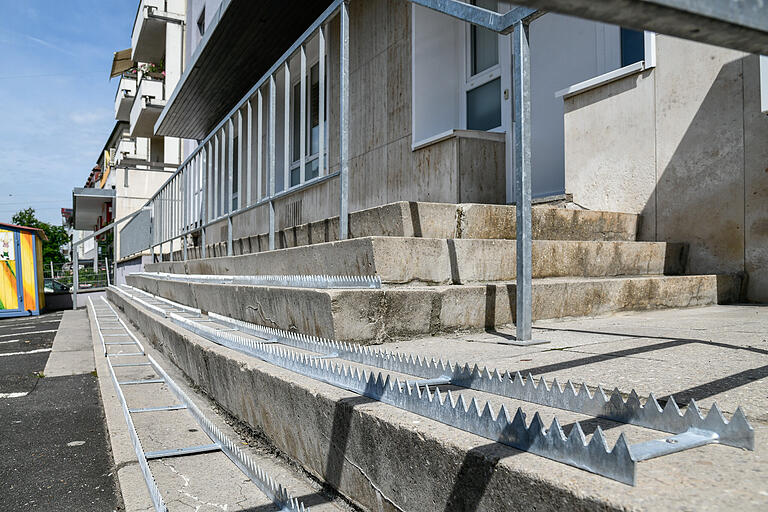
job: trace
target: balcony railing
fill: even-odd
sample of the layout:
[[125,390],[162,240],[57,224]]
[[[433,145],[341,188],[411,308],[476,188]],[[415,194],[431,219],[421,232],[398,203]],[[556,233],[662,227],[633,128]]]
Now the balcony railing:
[[[144,207],[151,211],[151,242],[144,247],[133,246],[138,252],[180,240],[185,252],[188,235],[200,231],[204,256],[206,228],[214,223],[227,222],[228,254],[232,253],[232,216],[260,206],[269,206],[269,245],[275,247],[275,220],[274,201],[282,196],[341,174],[342,217],[341,236],[346,239],[346,173],[348,158],[349,78],[348,39],[349,24],[346,3],[336,0],[325,11],[264,75],[186,159]],[[139,217],[131,220],[121,232],[121,237],[142,237]],[[330,33],[337,34],[333,44],[338,50],[338,61],[332,63],[328,53],[328,39]],[[328,83],[330,65],[337,69],[339,82]],[[338,158],[329,159],[331,143],[338,150]],[[144,92],[142,80],[137,95],[137,103]],[[336,94],[336,106],[330,103],[331,90]],[[332,172],[329,165],[337,166]]]
[[165,81],[161,79],[151,78],[146,75],[142,75],[139,80],[136,95],[130,111],[130,132],[131,136],[150,137],[154,135],[154,124],[166,103]]
[[120,79],[116,93],[115,102],[115,119],[121,121],[129,121],[131,109],[136,95],[137,83],[137,76],[122,75]]

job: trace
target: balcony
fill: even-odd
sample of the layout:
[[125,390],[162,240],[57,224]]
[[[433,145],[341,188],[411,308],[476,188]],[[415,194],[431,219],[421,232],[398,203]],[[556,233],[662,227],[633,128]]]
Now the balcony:
[[137,81],[136,76],[123,75],[120,79],[115,99],[115,119],[121,121],[129,121],[131,109],[136,95]]
[[154,125],[166,103],[165,90],[165,84],[164,80],[151,78],[145,75],[139,80],[135,99],[131,108],[130,115],[130,137],[153,137]]
[[166,22],[182,24],[185,20],[186,0],[141,0],[134,24],[131,39],[131,59],[135,62],[160,62],[165,54],[166,48]]

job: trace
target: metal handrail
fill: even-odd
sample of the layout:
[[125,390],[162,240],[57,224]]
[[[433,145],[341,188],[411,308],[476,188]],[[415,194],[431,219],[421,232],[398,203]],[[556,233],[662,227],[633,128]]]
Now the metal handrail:
[[[152,208],[155,215],[152,221],[155,225],[155,218],[167,219],[169,205],[175,209],[179,208],[178,202],[199,194],[203,196],[195,200],[202,203],[200,207],[202,211],[194,211],[189,218],[186,204],[181,206],[181,229],[172,228],[170,232],[167,225],[154,233],[151,248],[181,238],[186,246],[185,236],[202,230],[204,239],[205,233],[204,228],[228,218],[230,225],[232,216],[266,204],[272,205],[275,200],[298,191],[318,184],[339,175],[342,169],[331,173],[325,168],[325,173],[292,187],[287,187],[280,191],[274,192],[269,191],[257,198],[255,202],[241,200],[245,194],[241,194],[237,209],[233,209],[231,204],[222,207],[222,215],[211,215],[206,211],[208,203],[213,199],[218,207],[218,197],[213,198],[214,191],[207,190],[196,183],[193,190],[183,190],[179,196],[179,183],[183,189],[187,184],[183,175],[193,164],[200,166],[204,181],[209,173],[214,144],[222,146],[221,151],[215,150],[219,159],[227,144],[218,144],[218,137],[224,130],[231,129],[235,118],[241,119],[241,110],[249,106],[255,95],[260,94],[260,90],[271,81],[274,85],[274,77],[305,44],[318,33],[325,24],[339,13],[346,0],[335,0],[325,10],[262,76],[219,123],[210,132],[184,160],[160,187],[147,201],[144,206]],[[270,232],[274,234],[274,215],[271,215]],[[214,165],[217,174],[222,172],[222,168],[217,161]],[[178,225],[178,211],[174,211],[172,220]],[[231,201],[230,194],[222,194]],[[274,153],[275,147],[270,147],[270,153]],[[230,227],[228,240],[232,240]],[[348,137],[341,135],[342,140]],[[270,145],[274,146],[274,139]],[[326,145],[324,139],[321,144]],[[327,147],[323,150],[327,153]]]

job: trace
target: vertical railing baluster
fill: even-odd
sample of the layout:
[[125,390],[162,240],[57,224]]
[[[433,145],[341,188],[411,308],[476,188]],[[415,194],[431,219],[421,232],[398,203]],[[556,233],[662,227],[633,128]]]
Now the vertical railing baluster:
[[246,132],[247,130],[246,157],[247,166],[246,171],[247,175],[246,182],[246,201],[245,206],[250,206],[252,202],[252,150],[253,140],[252,105],[250,97],[247,103],[247,123]]
[[299,119],[300,125],[300,142],[299,140],[300,157],[299,183],[303,184],[306,179],[305,175],[306,151],[306,128],[307,124],[306,91],[306,53],[304,45],[300,45],[300,115]]
[[228,187],[227,180],[228,175],[226,158],[227,152],[227,148],[226,125],[223,125],[220,131],[220,161],[219,165],[220,169],[221,191],[220,198],[221,206],[219,214],[221,217],[229,211],[227,204],[227,191]]
[[257,151],[257,169],[256,167],[257,185],[256,200],[260,201],[262,197],[262,185],[263,175],[262,162],[263,154],[262,156],[263,118],[263,100],[261,90],[260,88],[257,92]]
[[218,160],[219,148],[219,138],[217,132],[213,137],[214,143],[212,163],[213,165],[213,176],[214,180],[213,185],[213,204],[212,219],[218,218],[219,206],[219,195],[218,191],[219,185],[219,164]]
[[325,29],[325,25],[323,23],[318,30],[318,44],[319,66],[319,100],[318,104],[319,108],[318,114],[319,124],[319,149],[318,176],[322,176],[326,174],[325,156],[325,135],[326,129],[325,122],[326,100],[325,88],[326,78],[326,52]]
[[349,144],[349,23],[348,0],[343,0],[340,6],[340,130],[339,148],[340,152],[340,211],[339,238],[343,240],[348,238],[348,193],[349,171],[348,166]]
[[212,172],[209,155],[210,155],[211,147],[210,142],[203,148],[203,159],[202,163],[205,167],[205,171],[202,176],[203,181],[202,185],[203,201],[202,223],[201,234],[201,258],[207,258],[206,239],[206,225],[209,219],[209,209],[210,205],[209,200],[210,195],[208,186]]
[[290,147],[290,129],[291,119],[290,115],[291,97],[291,76],[289,64],[291,58],[288,58],[284,65],[284,77],[285,81],[284,94],[284,179],[283,191],[290,188],[290,166],[291,162]]
[[276,125],[275,121],[276,111],[276,87],[274,75],[270,76],[269,121],[269,184],[269,250],[275,250],[275,212],[273,199],[275,192],[276,160]]
[[227,256],[233,256],[232,237],[232,213],[235,207],[234,200],[235,181],[234,170],[234,153],[235,149],[234,144],[234,127],[233,118],[230,118],[227,125],[228,135],[228,150],[227,154],[228,164],[228,179],[229,183],[228,192],[227,213]]

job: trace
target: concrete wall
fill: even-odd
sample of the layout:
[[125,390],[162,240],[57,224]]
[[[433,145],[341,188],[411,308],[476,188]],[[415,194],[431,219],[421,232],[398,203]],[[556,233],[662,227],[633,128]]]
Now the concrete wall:
[[749,273],[747,296],[750,300],[768,301],[768,158],[768,117],[760,113],[760,99],[758,58],[738,52],[664,36],[657,36],[657,67],[566,99],[565,104],[565,132],[566,192],[573,194],[573,200],[584,207],[641,213],[643,218],[640,236],[644,240],[682,241],[690,243],[689,271],[693,273],[745,271]]

